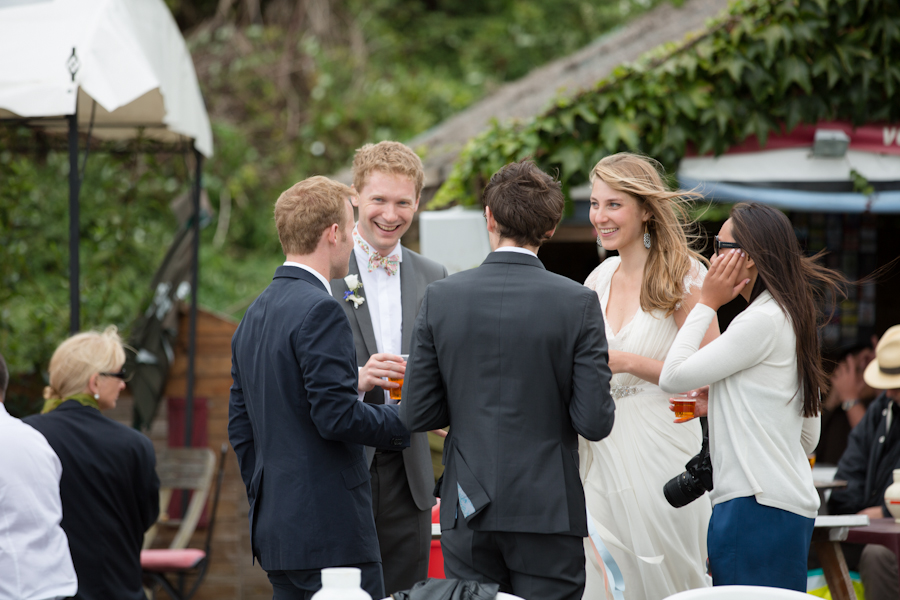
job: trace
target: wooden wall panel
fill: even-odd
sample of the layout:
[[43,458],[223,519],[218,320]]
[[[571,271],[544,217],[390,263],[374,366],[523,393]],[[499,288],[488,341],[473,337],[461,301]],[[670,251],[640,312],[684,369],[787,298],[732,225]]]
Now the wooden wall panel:
[[[269,600],[272,596],[272,589],[265,573],[258,564],[253,564],[250,550],[248,517],[249,507],[234,452],[229,446],[222,489],[213,536],[210,568],[203,584],[194,599],[199,600]],[[209,447],[218,454],[221,444],[228,443],[227,427],[229,392],[231,384],[231,339],[238,322],[201,308],[198,312],[195,366],[195,397],[208,399],[208,419],[207,426]],[[166,396],[185,398],[186,394],[186,383],[188,336],[188,311],[183,307],[179,321],[179,332],[174,349],[175,357],[165,391]],[[166,446],[167,427],[165,401],[150,428],[150,436],[158,450]],[[207,533],[205,529],[198,529],[191,541],[191,547],[203,547]],[[165,598],[165,593],[161,591],[158,597]]]

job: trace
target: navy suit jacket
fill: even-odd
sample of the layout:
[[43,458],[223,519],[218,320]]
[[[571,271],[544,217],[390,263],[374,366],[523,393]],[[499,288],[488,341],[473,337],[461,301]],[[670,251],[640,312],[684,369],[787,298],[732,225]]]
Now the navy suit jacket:
[[364,445],[399,450],[409,446],[409,434],[400,421],[396,405],[374,406],[358,401],[356,355],[350,326],[343,309],[314,275],[298,267],[282,266],[277,269],[272,283],[249,307],[232,340],[232,378],[229,413],[229,438],[237,455],[242,477],[247,488],[252,551],[265,570],[301,570],[380,561]]

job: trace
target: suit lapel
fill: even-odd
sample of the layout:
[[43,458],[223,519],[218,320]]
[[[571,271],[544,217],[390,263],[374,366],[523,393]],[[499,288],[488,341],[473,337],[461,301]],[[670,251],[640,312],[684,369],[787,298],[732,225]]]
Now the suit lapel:
[[[363,303],[360,308],[354,309],[350,311],[356,319],[366,347],[370,356],[378,352],[376,341],[374,335],[374,331],[368,305],[367,303]],[[359,275],[359,270],[354,250],[351,254],[349,264],[349,273]],[[357,294],[365,299],[366,291],[364,286]]]
[[[417,314],[418,303],[417,284],[416,273],[407,253],[400,262],[401,292],[402,327],[401,330],[401,353],[408,354],[410,346],[412,332]],[[405,253],[405,248],[401,247],[401,252]]]

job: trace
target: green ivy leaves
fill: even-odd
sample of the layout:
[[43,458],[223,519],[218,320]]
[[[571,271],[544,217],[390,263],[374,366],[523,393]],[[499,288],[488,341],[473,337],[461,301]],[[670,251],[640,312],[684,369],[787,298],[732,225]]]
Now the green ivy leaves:
[[900,88],[900,3],[889,0],[738,0],[726,14],[701,34],[674,48],[660,47],[634,63],[617,67],[609,78],[575,97],[559,99],[551,109],[527,122],[496,124],[470,142],[430,206],[476,203],[482,183],[502,164],[531,155],[544,170],[558,170],[563,181],[573,185],[585,182],[594,163],[607,154],[627,150],[648,153],[673,170],[688,149],[716,155],[754,135],[764,147],[773,131],[790,130],[800,124],[829,120],[847,120],[855,124],[900,121],[900,105],[893,97]]

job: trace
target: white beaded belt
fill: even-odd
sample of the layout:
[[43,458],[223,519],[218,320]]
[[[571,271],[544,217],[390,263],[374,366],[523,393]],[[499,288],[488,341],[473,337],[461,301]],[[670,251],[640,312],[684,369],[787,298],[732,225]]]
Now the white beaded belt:
[[614,400],[618,400],[625,397],[631,396],[643,391],[643,386],[637,386],[613,385],[611,388],[611,394]]

